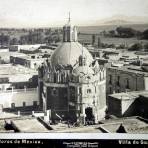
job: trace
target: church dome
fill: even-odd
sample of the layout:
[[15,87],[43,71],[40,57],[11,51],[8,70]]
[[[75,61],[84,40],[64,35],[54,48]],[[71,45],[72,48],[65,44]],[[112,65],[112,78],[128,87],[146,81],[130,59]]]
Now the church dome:
[[83,76],[88,75],[89,75],[89,76],[94,74],[94,71],[88,66],[80,66],[76,68],[73,70],[73,73],[77,75],[77,76],[80,75],[78,76],[83,75],[85,75]]
[[53,67],[57,65],[57,64],[66,65],[64,66],[68,65],[72,65],[73,66],[77,63],[78,63],[79,58],[82,54],[82,50],[83,50],[83,54],[86,58],[87,59],[86,62],[87,65],[90,65],[93,61],[92,55],[89,52],[89,51],[78,42],[63,42],[55,51],[52,55],[51,58],[51,63]]

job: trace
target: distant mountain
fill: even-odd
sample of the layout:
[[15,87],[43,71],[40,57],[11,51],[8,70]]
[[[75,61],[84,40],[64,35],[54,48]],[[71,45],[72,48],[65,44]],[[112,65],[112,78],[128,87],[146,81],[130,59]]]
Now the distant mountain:
[[144,24],[148,23],[148,19],[147,17],[137,16],[130,16],[118,15],[114,15],[116,16],[112,16],[112,17],[101,20],[98,20],[94,22],[94,25],[98,26],[99,25],[120,25],[124,24],[122,25],[127,24]]
[[133,22],[117,19],[119,20],[113,20],[104,22],[103,24],[110,25],[118,25],[127,24],[131,24]]

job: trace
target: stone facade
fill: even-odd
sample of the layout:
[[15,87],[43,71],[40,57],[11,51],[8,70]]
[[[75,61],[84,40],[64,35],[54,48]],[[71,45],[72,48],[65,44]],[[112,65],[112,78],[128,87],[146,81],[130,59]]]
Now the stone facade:
[[107,83],[106,87],[107,91],[107,95],[115,93],[125,92],[132,91],[148,90],[148,74],[141,69],[140,67],[136,69],[134,68],[124,66],[122,67],[117,67],[109,66],[107,69]]

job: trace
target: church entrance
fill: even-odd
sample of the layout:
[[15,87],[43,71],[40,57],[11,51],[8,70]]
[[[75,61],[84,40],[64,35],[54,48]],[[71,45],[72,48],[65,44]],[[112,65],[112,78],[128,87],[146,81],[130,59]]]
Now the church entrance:
[[86,117],[85,118],[86,125],[89,125],[94,124],[94,120],[93,109],[91,107],[87,107],[85,110]]

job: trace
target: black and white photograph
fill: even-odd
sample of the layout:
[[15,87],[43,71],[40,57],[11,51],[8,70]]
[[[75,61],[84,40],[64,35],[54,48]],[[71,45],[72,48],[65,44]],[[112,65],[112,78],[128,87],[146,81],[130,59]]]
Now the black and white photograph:
[[[50,134],[49,138],[59,136],[64,133],[67,138],[68,134],[76,136],[83,134],[82,140],[86,138],[88,133],[91,140],[91,134],[93,139],[99,139],[99,135],[110,135],[117,138],[121,135],[132,135],[143,136],[142,140],[148,140],[148,43],[148,0],[10,0],[0,0],[0,136],[1,138],[13,135],[34,134],[41,137],[45,135],[47,139]],[[99,147],[98,143],[83,143],[75,142],[72,146],[89,147]],[[131,141],[120,141],[118,143],[129,144]],[[143,144],[148,144],[148,141],[142,142],[137,141],[137,143]],[[72,147],[66,143],[65,147]],[[65,139],[64,135],[59,139]],[[8,143],[1,140],[0,143]]]

